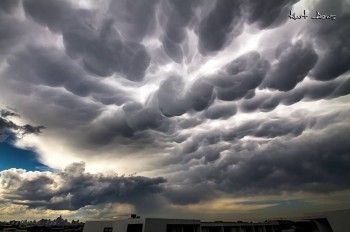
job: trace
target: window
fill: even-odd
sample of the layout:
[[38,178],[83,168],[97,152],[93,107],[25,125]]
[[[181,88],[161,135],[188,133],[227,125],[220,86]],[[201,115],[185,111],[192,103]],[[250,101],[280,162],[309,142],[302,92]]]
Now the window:
[[113,227],[105,227],[103,230],[103,232],[112,232],[113,231]]
[[207,227],[202,227],[202,232],[221,232],[221,226],[205,226]]
[[181,225],[167,225],[167,232],[182,232],[182,228]]
[[128,224],[127,231],[128,232],[142,232],[143,224]]
[[180,224],[176,225],[172,224],[167,224],[167,232],[195,232],[197,231],[196,228],[200,227],[196,225],[191,225],[187,224],[187,225]]

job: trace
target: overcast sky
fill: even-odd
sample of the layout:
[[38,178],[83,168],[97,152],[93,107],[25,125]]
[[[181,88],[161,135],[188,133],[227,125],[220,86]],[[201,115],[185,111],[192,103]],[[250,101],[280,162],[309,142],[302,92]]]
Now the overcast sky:
[[[149,216],[205,219],[210,220],[265,219],[270,217],[295,216],[328,210],[350,208],[350,2],[346,0],[256,0],[146,0],[0,0],[0,220],[62,217],[79,219],[118,218],[133,213]],[[318,13],[328,15],[329,19],[312,19]],[[288,16],[304,15],[304,10],[308,18],[292,19]]]

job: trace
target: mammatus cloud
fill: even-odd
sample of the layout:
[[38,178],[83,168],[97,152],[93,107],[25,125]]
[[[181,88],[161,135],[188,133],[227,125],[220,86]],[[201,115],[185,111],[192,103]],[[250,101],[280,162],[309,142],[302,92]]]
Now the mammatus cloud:
[[[24,8],[26,15],[41,24],[46,25],[55,33],[61,33],[63,37],[63,42],[68,55],[75,59],[81,58],[81,64],[85,69],[91,73],[102,77],[111,75],[115,72],[120,73],[130,80],[135,81],[141,81],[145,75],[145,71],[148,67],[150,62],[150,58],[144,46],[134,41],[122,41],[118,31],[115,27],[113,17],[104,19],[101,21],[97,19],[93,12],[86,10],[77,9],[66,1],[47,1],[37,0],[33,1],[24,1]],[[135,6],[130,6],[131,10],[144,10],[144,6],[135,4]],[[137,25],[144,30],[147,29],[137,23],[131,22],[132,25]],[[140,23],[149,21],[147,19],[139,19]],[[134,17],[142,15],[135,12]],[[113,2],[111,2],[111,9],[113,9]],[[130,4],[125,2],[126,8]],[[144,4],[146,7],[150,4]]]
[[[164,161],[164,165],[187,171],[179,172],[171,177],[170,182],[174,179],[179,183],[176,187],[170,187],[168,192],[169,198],[180,204],[197,203],[202,200],[215,198],[224,193],[241,197],[255,195],[269,195],[280,194],[285,191],[292,192],[301,192],[328,193],[344,190],[349,187],[345,179],[349,177],[347,171],[349,163],[345,161],[350,148],[344,143],[348,135],[349,125],[344,120],[348,117],[348,113],[343,114],[329,115],[322,117],[305,117],[297,113],[289,119],[283,118],[278,118],[267,120],[254,120],[226,130],[205,132],[198,134],[193,138],[183,143],[181,148]],[[195,189],[206,189],[205,194],[201,195],[201,190],[195,191]],[[330,124],[335,125],[327,128],[324,127]]]
[[[346,179],[350,177],[347,172],[349,165],[346,161],[347,154],[350,149],[345,141],[348,136],[349,127],[340,121],[332,128],[324,129],[324,125],[335,120],[343,120],[347,115],[330,115],[323,118],[311,118],[302,122],[277,119],[271,122],[254,121],[215,135],[202,134],[194,140],[184,143],[183,147],[177,154],[173,154],[172,159],[177,156],[178,160],[172,160],[166,166],[179,166],[181,171],[191,167],[189,171],[174,173],[168,182],[163,178],[151,178],[136,176],[125,177],[116,175],[92,174],[85,172],[84,163],[74,163],[58,173],[46,172],[29,172],[19,169],[6,170],[1,172],[2,198],[15,204],[26,205],[32,208],[40,208],[58,210],[76,210],[89,205],[96,205],[106,203],[122,203],[135,204],[137,210],[151,209],[151,205],[159,201],[163,204],[167,202],[178,205],[195,204],[229,194],[238,197],[261,195],[278,195],[286,191],[291,193],[296,192],[330,193],[349,189]],[[228,146],[221,143],[225,141],[232,141],[232,145]],[[256,138],[244,141],[239,141],[248,136]],[[305,132],[310,127],[313,131]],[[150,200],[156,195],[158,199]]]
[[255,52],[250,52],[234,60],[224,67],[225,72],[218,72],[215,76],[211,78],[212,83],[216,86],[215,91],[216,89],[217,96],[220,100],[229,101],[239,100],[244,97],[249,95],[251,90],[253,90],[259,86],[265,77],[266,74],[270,67],[269,63],[265,59],[261,58],[259,53]]
[[[237,0],[201,1],[173,1],[163,0],[141,1],[113,0],[107,1],[29,0],[3,0],[0,4],[0,103],[20,110],[0,109],[0,133],[3,141],[9,133],[26,136],[16,142],[18,147],[33,146],[43,163],[58,172],[30,172],[18,169],[2,170],[1,175],[1,198],[5,204],[43,210],[65,210],[90,213],[92,206],[102,212],[103,207],[129,207],[139,212],[151,213],[158,210],[199,209],[199,203],[219,213],[218,207],[237,198],[278,196],[301,193],[313,195],[326,194],[332,195],[349,190],[349,149],[346,140],[349,136],[349,96],[350,91],[349,70],[349,5],[344,1],[323,1],[270,0],[262,2]],[[336,14],[336,20],[288,20],[289,10],[297,12],[301,9],[311,13],[317,10],[326,14]],[[109,169],[124,174],[138,173],[132,176],[125,176],[108,173]],[[31,125],[45,125],[45,136],[39,135],[43,127]],[[274,207],[275,203],[265,203],[262,208]],[[29,124],[19,123],[22,119]]]
[[[350,21],[350,17],[348,9],[348,3],[345,1],[335,1],[331,3],[327,3],[326,1],[319,1],[313,6],[313,10],[319,9],[322,10],[331,10],[337,14],[337,22],[328,22],[322,25],[320,24],[312,25],[310,28],[310,32],[314,37],[315,44],[321,52],[319,60],[310,75],[317,80],[325,81],[334,79],[345,73],[350,69],[349,64],[350,55],[349,50],[349,39],[350,29],[346,26]],[[327,41],[335,41],[330,43]]]
[[288,91],[294,89],[296,85],[304,79],[308,73],[313,67],[317,61],[317,55],[313,49],[310,44],[304,44],[301,40],[292,45],[283,43],[276,48],[275,55],[278,62],[273,65],[272,69],[265,80],[267,87],[282,91]]

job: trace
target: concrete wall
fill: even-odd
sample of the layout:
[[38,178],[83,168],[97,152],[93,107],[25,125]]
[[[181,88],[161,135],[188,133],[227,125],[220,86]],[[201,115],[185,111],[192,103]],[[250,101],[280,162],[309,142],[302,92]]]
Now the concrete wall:
[[103,232],[105,227],[112,227],[114,232],[127,232],[128,224],[143,224],[142,232],[167,232],[167,224],[180,225],[195,225],[195,230],[190,232],[200,232],[200,220],[189,220],[167,219],[154,219],[150,218],[144,219],[145,218],[139,219],[130,219],[114,221],[89,221],[85,224],[83,232]]
[[105,232],[102,230],[106,227],[112,227],[114,232],[127,232],[128,224],[143,224],[142,232],[167,232],[167,225],[177,225],[182,226],[189,225],[193,225],[194,229],[189,232],[201,232],[201,225],[204,231],[236,232],[274,232],[273,226],[276,224],[272,223],[266,223],[268,224],[260,223],[224,223],[218,222],[212,223],[200,222],[200,220],[169,219],[149,218],[139,218],[137,219],[129,219],[114,221],[98,221],[86,222],[83,232]]
[[218,223],[204,222],[206,223],[201,223],[202,232],[209,232],[213,231],[226,232],[275,232],[274,226],[275,226],[279,225],[276,223],[265,223],[267,224],[261,223],[234,223],[222,222],[224,223],[216,222]]
[[129,224],[143,224],[143,232],[144,230],[144,223],[145,219],[125,219],[127,220],[109,221],[90,221],[86,222],[84,227],[83,232],[103,232],[105,227],[112,227],[113,229],[113,231],[111,232],[127,232],[127,228]]
[[326,212],[325,214],[327,219],[329,223],[332,228],[333,232],[345,232],[350,231],[350,225],[349,227],[350,217],[350,210],[339,210],[341,211],[336,211]]
[[145,221],[145,225],[144,232],[166,232],[167,230],[167,226],[168,224],[187,225],[196,224],[196,231],[193,232],[200,232],[200,221],[198,220],[191,220],[171,219],[162,219],[146,218]]
[[[103,232],[104,228],[107,227],[113,227],[114,224],[114,221],[87,221],[85,224],[83,231],[84,232]],[[115,232],[114,228],[113,228],[113,232]]]
[[139,218],[137,219],[128,219],[115,221],[113,229],[113,232],[127,232],[127,228],[129,224],[143,224],[143,231],[146,231],[144,230],[145,226],[145,219],[143,218]]

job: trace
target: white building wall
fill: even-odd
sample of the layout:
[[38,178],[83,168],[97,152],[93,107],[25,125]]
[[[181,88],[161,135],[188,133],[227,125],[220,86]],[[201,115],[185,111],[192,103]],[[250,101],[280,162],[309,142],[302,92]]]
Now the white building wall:
[[257,223],[253,224],[245,223],[240,224],[234,223],[201,223],[200,220],[173,219],[146,218],[138,218],[136,219],[129,219],[113,221],[90,221],[85,224],[83,232],[104,232],[104,227],[112,227],[114,232],[127,232],[128,224],[143,224],[142,232],[167,232],[167,225],[176,225],[181,227],[185,225],[194,225],[194,229],[190,232],[201,232],[201,225],[202,227],[202,232],[209,231],[205,228],[215,227],[219,227],[221,232],[223,232],[225,227],[231,232],[274,232],[272,224],[261,224]]
[[114,224],[113,228],[113,232],[127,232],[127,228],[129,224],[143,224],[143,231],[145,231],[145,219],[143,218],[137,218],[133,219],[128,219],[115,221]]
[[[113,221],[87,221],[85,224],[83,231],[84,232],[103,232],[103,231],[105,227],[113,227],[115,222]],[[114,232],[115,232],[114,228],[113,231]]]

